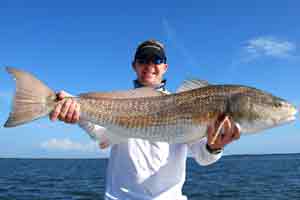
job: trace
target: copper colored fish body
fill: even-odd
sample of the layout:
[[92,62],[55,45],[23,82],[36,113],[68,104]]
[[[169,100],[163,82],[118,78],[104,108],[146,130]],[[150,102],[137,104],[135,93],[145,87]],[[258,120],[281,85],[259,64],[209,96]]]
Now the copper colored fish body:
[[[198,140],[206,136],[206,128],[208,124],[213,123],[221,116],[228,116],[234,122],[240,125],[242,133],[253,133],[291,121],[295,119],[296,109],[293,105],[282,99],[260,90],[251,87],[236,85],[213,85],[201,86],[193,81],[185,83],[180,92],[167,95],[149,88],[144,88],[127,91],[104,93],[90,93],[82,94],[77,97],[73,97],[80,105],[80,114],[81,120],[86,120],[98,124],[107,128],[107,136],[111,143],[118,143],[126,140],[129,138],[139,138],[151,141],[162,141],[170,143],[190,143]],[[13,68],[7,68],[7,71],[12,74],[16,79],[16,92],[13,109],[4,127],[11,127],[26,123],[49,114],[59,102],[55,101],[55,93],[30,74]]]

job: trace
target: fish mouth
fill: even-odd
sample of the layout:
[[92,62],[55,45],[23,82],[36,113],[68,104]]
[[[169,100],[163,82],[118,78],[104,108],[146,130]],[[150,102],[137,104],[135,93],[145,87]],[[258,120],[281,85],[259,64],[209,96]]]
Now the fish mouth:
[[282,125],[291,123],[296,120],[296,117],[294,116],[289,116],[289,117],[282,119],[278,121],[276,122],[278,123],[274,123],[278,125]]
[[287,122],[296,120],[296,116],[291,116],[286,119]]
[[294,116],[298,113],[298,111],[296,107],[294,107],[292,112]]
[[286,115],[282,117],[281,118],[278,122],[280,122],[277,124],[281,124],[290,123],[296,120],[296,115],[298,112],[298,111],[295,106],[291,105],[288,105],[288,111],[287,115]]
[[297,108],[294,106],[292,106],[291,111],[291,116],[289,117],[291,120],[295,120],[296,118],[296,116],[298,112]]
[[292,122],[296,120],[296,115],[298,112],[296,108],[297,107],[292,107],[290,113],[290,115],[282,121],[284,122],[282,123]]
[[298,111],[296,107],[297,106],[295,106],[291,104],[289,105],[290,117],[289,115],[288,119],[295,120],[296,118],[296,114],[297,116]]

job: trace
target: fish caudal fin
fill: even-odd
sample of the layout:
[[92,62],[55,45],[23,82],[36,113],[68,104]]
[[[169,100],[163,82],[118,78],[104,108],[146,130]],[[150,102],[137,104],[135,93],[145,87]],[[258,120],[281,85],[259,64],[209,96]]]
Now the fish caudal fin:
[[26,72],[10,67],[6,67],[7,72],[13,75],[13,76],[16,81],[16,87],[15,94],[13,102],[12,110],[9,115],[9,117],[3,127],[14,127],[34,120],[42,117],[49,114],[53,108],[56,97],[56,94],[43,83],[32,75]]

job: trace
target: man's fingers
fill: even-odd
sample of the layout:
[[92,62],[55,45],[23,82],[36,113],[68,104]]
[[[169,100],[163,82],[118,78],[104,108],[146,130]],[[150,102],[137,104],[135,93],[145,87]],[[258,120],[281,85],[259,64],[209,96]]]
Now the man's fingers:
[[105,148],[109,147],[109,143],[103,142],[102,141],[99,145],[99,146],[101,149],[105,149]]
[[72,118],[71,123],[77,123],[79,121],[80,113],[80,106],[77,102],[75,105],[75,110],[74,110]]
[[222,144],[226,145],[226,144],[230,143],[233,139],[233,135],[232,131],[230,131],[226,132],[223,136],[222,140]]
[[232,127],[231,124],[231,122],[229,118],[227,116],[224,120],[224,123],[222,129],[223,127],[223,132],[227,133],[226,132],[232,129],[230,128]]
[[228,116],[226,116],[220,121],[216,121],[215,129],[215,133],[214,136],[210,142],[212,143],[210,144],[214,144],[218,138],[223,138],[222,132],[223,134],[224,130],[225,132],[230,128],[230,124],[227,123],[230,123],[229,120]]
[[55,109],[50,115],[50,119],[53,121],[57,120],[58,117],[61,111],[62,105],[60,104],[58,104]]
[[229,122],[231,123],[230,127],[232,128],[224,129],[224,137],[222,139],[222,143],[225,145],[230,143],[234,140],[235,140],[239,139],[240,135],[240,131],[238,126],[233,122]]
[[72,101],[72,103],[70,105],[66,115],[66,122],[71,123],[72,121],[76,106],[76,102],[74,101]]
[[235,123],[227,116],[224,117],[224,118],[216,120],[214,124],[214,126],[208,126],[207,133],[208,137],[208,144],[209,144],[214,148],[222,148],[226,145],[230,143],[234,140],[235,140],[239,139],[240,135],[240,130],[239,126]]
[[220,134],[222,130],[220,129],[222,129],[222,125],[226,119],[226,117],[221,119],[221,118],[214,121],[214,123],[209,124],[207,128],[207,135],[208,143],[211,145],[218,145],[220,141]]
[[207,133],[208,141],[211,141],[215,134],[215,130],[214,125],[210,125],[212,124],[208,125],[207,129]]
[[55,108],[50,114],[50,118],[53,122],[54,121],[58,119],[65,122],[70,123],[76,123],[79,119],[79,110],[75,110],[80,108],[76,108],[76,102],[70,98],[66,99],[66,97],[70,97],[73,96],[64,91],[61,91],[56,94],[58,103]]
[[67,120],[66,119],[66,116],[70,106],[72,102],[72,101],[71,99],[67,99],[62,106],[61,111],[59,115],[59,119],[63,121]]
[[235,124],[234,128],[233,137],[234,140],[238,140],[240,137],[240,129],[239,125]]
[[56,95],[58,99],[58,100],[62,100],[67,96],[65,91],[61,91],[56,94]]
[[66,97],[71,97],[72,95],[62,90],[63,91],[59,91],[56,95],[58,100],[62,100]]

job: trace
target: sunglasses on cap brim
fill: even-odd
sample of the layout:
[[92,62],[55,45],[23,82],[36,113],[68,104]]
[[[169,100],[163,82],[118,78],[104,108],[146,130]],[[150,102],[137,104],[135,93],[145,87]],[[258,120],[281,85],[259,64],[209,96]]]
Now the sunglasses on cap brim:
[[134,61],[140,64],[150,64],[148,63],[161,64],[166,63],[166,59],[158,57],[154,56],[156,57],[148,58],[138,58]]

